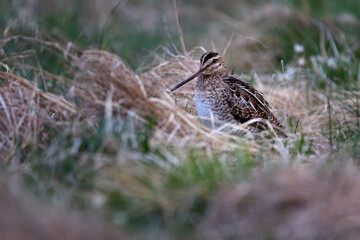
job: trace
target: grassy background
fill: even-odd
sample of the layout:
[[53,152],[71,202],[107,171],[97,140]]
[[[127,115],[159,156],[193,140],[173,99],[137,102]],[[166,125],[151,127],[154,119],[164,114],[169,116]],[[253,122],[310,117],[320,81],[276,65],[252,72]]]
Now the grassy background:
[[[38,201],[43,202],[50,208],[58,207],[84,214],[92,214],[109,225],[128,230],[133,234],[147,239],[168,238],[200,238],[206,236],[206,229],[212,229],[211,213],[218,203],[216,196],[222,191],[238,184],[247,184],[250,193],[247,197],[272,202],[268,192],[257,190],[257,174],[262,175],[264,183],[276,178],[278,169],[284,169],[280,173],[302,169],[330,172],[324,179],[337,179],[339,169],[350,162],[357,172],[360,155],[359,91],[360,81],[360,27],[360,3],[354,0],[336,1],[246,1],[227,0],[220,3],[213,1],[179,1],[185,42],[188,50],[200,46],[222,52],[234,34],[225,57],[229,72],[248,75],[251,82],[263,89],[279,111],[280,118],[285,123],[290,134],[288,140],[238,137],[226,139],[226,150],[219,150],[213,140],[199,137],[200,133],[193,133],[194,141],[176,138],[168,143],[159,137],[159,128],[165,123],[155,113],[143,115],[142,107],[132,108],[130,112],[123,111],[121,103],[110,116],[105,102],[96,106],[95,120],[87,114],[57,116],[59,111],[46,107],[47,115],[39,117],[42,128],[31,129],[30,140],[23,136],[24,128],[14,132],[10,147],[6,145],[6,124],[1,125],[1,171],[5,179],[17,178],[21,187]],[[103,35],[102,48],[120,57],[130,69],[143,78],[149,72],[156,73],[157,66],[175,63],[173,59],[186,66],[187,61],[178,59],[180,50],[172,1],[126,1],[114,9],[116,1],[81,1],[4,0],[0,12],[0,31],[5,39],[19,34],[56,42],[66,47],[71,41],[78,50],[98,49]],[[85,97],[70,94],[74,85],[86,78],[91,86],[91,77],[108,80],[111,75],[92,75],[66,58],[64,53],[39,42],[16,39],[5,43],[1,42],[0,70],[5,73],[7,65],[13,74],[24,78],[40,89],[65,99],[85,111],[89,108]],[[164,75],[170,85],[186,77],[192,69],[183,70],[177,66]],[[284,239],[277,228],[259,223],[264,238]],[[2,99],[10,106],[6,99],[6,81],[2,78]],[[312,237],[327,238],[320,226]],[[347,236],[345,228],[331,236]],[[195,50],[191,57],[197,60],[202,51]],[[0,115],[6,117],[6,104],[2,104]],[[191,109],[191,92],[184,97]],[[43,79],[38,69],[48,72]],[[311,176],[312,185],[321,181]],[[233,238],[219,229],[219,235]],[[56,123],[49,117],[55,111]],[[26,105],[32,110],[33,103],[29,100]],[[357,190],[355,182],[349,188]],[[311,196],[306,196],[306,201],[312,202]],[[278,214],[265,210],[264,214]],[[179,93],[179,106],[183,99]],[[297,101],[294,96],[305,97]],[[288,108],[286,102],[295,106]],[[301,50],[294,50],[297,44]],[[145,121],[138,121],[138,115]],[[229,201],[236,197],[229,195]],[[87,89],[82,84],[79,89]],[[349,224],[349,228],[358,226]],[[290,202],[290,206],[298,206]]]

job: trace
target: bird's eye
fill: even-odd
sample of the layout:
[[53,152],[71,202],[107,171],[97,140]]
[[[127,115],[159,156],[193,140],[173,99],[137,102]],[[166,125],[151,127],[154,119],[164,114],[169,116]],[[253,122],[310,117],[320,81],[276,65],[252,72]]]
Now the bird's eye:
[[219,59],[214,59],[213,58],[212,63],[216,63],[218,60]]

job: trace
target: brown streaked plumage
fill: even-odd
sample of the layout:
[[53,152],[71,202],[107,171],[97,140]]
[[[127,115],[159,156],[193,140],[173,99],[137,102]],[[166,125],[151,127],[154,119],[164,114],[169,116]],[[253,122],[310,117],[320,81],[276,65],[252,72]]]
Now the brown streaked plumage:
[[[222,122],[239,123],[244,123],[252,119],[259,118],[268,120],[274,126],[278,133],[285,136],[285,128],[274,115],[269,104],[265,99],[263,94],[257,90],[250,84],[228,74],[225,68],[222,57],[217,52],[206,52],[200,59],[200,69],[190,77],[177,85],[170,91],[173,91],[197,77],[195,85],[195,102],[197,111],[199,116],[205,118],[213,117],[217,120]],[[256,122],[250,125],[252,130],[265,130],[267,125],[263,122]],[[211,126],[210,121],[205,121],[206,125]]]

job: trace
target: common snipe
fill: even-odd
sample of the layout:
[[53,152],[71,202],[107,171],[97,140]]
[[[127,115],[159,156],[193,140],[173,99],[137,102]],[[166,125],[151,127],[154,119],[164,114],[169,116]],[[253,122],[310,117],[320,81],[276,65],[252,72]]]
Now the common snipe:
[[[198,115],[203,119],[209,119],[212,117],[216,120],[221,122],[238,123],[244,123],[252,119],[258,118],[268,120],[275,128],[278,133],[285,136],[285,128],[274,115],[269,104],[265,99],[263,94],[257,90],[250,84],[228,74],[225,68],[223,59],[217,52],[207,52],[200,58],[200,69],[194,74],[171,89],[172,92],[197,77],[195,85],[195,103]],[[249,124],[251,130],[262,130],[266,129],[266,124],[263,120]],[[205,120],[205,124],[211,128],[212,123],[209,120]]]

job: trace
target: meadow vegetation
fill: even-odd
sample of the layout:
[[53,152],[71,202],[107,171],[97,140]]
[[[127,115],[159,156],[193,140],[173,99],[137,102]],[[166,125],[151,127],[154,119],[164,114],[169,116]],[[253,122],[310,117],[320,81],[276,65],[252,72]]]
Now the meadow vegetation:
[[[109,233],[106,239],[129,236],[148,239],[231,239],[235,238],[296,239],[352,239],[359,235],[360,221],[356,202],[359,194],[360,124],[359,90],[360,86],[360,3],[350,0],[304,1],[221,1],[179,1],[186,53],[181,50],[172,1],[123,1],[116,7],[117,1],[5,0],[0,10],[0,156],[1,188],[5,189],[0,201],[0,208],[17,209],[7,202],[18,202],[26,214],[7,211],[14,221],[30,222],[32,218],[50,231],[48,236],[57,236],[59,224],[69,229],[69,240],[81,237],[76,227],[99,233],[105,231]],[[194,85],[188,84],[175,93],[170,92],[170,88],[196,71],[199,58],[205,49],[223,52],[228,71],[255,85],[263,92],[288,132],[288,138],[271,137],[273,132],[249,133],[241,126],[230,126],[236,133],[240,129],[244,134],[234,134],[207,128],[197,119],[193,96]],[[9,235],[9,239],[22,239],[22,233],[27,236],[47,236],[35,226],[30,232],[13,224],[13,228],[20,234],[15,237]],[[44,218],[30,210],[32,205],[22,199],[28,199],[44,213]],[[51,214],[75,213],[81,217],[64,216],[57,220]],[[7,219],[5,213],[0,220],[0,233]],[[101,222],[99,229],[85,216]]]

